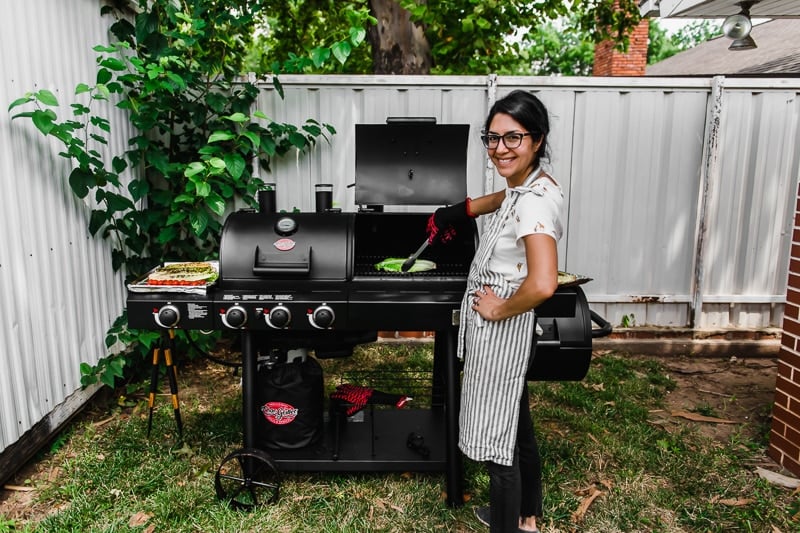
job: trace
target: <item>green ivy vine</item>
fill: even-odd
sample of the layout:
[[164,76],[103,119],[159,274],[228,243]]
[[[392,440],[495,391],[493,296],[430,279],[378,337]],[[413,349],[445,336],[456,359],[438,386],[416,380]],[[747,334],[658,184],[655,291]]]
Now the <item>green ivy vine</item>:
[[[64,146],[59,155],[71,161],[72,169],[68,179],[72,192],[90,208],[89,232],[110,241],[112,268],[125,272],[126,281],[137,278],[164,261],[190,261],[217,258],[224,214],[239,200],[256,207],[256,193],[262,186],[255,164],[268,173],[271,161],[294,150],[303,152],[335,132],[334,127],[310,118],[300,125],[281,123],[254,109],[260,90],[254,81],[241,78],[241,69],[250,48],[262,2],[258,0],[141,0],[102,7],[101,14],[114,17],[110,30],[115,39],[112,45],[95,47],[97,70],[95,82],[77,85],[70,118],[60,118],[55,110],[60,105],[54,93],[45,89],[28,93],[11,103],[8,110],[18,110],[13,118],[28,118],[42,134],[58,139]],[[108,331],[106,341],[110,354],[95,365],[81,364],[83,385],[99,381],[113,388],[126,371],[150,362],[145,357],[160,337],[160,332],[129,330],[124,310]],[[301,71],[308,63],[320,63],[332,57],[343,63],[352,47],[363,42],[368,15],[364,11],[352,14],[353,27],[330,47],[318,46],[305,58],[294,56],[271,65],[271,79],[277,94],[284,97],[278,74]],[[108,154],[112,124],[105,114],[111,105],[124,112],[135,132],[123,153]]]

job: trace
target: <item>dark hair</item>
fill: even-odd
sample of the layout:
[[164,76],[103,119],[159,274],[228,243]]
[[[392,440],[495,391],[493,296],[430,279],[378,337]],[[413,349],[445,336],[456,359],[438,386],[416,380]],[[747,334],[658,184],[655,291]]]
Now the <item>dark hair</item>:
[[534,140],[541,138],[541,143],[536,155],[536,164],[542,159],[549,159],[549,149],[547,141],[547,136],[550,130],[547,110],[542,102],[530,92],[522,90],[515,90],[494,103],[490,110],[484,126],[484,132],[489,131],[490,124],[496,114],[503,113],[510,116],[524,127],[531,133]]

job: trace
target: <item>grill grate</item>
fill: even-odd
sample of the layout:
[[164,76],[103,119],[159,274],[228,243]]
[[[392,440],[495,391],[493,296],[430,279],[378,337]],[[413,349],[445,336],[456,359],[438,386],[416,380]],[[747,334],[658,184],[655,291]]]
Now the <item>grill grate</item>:
[[361,277],[401,277],[406,278],[410,276],[417,277],[465,277],[467,274],[467,266],[460,263],[449,263],[437,262],[437,268],[431,271],[410,273],[393,272],[377,270],[374,265],[385,259],[384,257],[376,257],[362,257],[358,258],[355,264],[354,275]]

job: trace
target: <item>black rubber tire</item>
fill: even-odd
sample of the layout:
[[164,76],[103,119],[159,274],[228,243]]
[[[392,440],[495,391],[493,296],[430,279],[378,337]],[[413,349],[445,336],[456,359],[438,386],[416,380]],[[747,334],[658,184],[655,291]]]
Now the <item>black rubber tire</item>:
[[263,504],[273,504],[279,499],[280,475],[271,456],[262,450],[253,448],[242,448],[230,453],[222,462],[215,476],[215,489],[217,497],[236,509],[249,510]]

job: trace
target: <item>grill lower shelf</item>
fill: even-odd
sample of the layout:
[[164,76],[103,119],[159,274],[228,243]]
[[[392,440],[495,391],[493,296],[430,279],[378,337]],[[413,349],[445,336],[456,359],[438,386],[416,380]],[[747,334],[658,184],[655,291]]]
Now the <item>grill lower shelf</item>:
[[[326,417],[324,434],[320,443],[296,450],[277,450],[265,448],[281,470],[310,472],[327,471],[356,471],[363,472],[379,470],[386,471],[445,471],[447,466],[444,434],[445,420],[443,409],[406,409],[392,410],[367,408],[349,419],[342,417],[338,434],[338,455],[336,422]],[[424,438],[424,445],[430,450],[427,459],[420,453],[409,448],[406,444],[410,433],[416,433]]]
[[[436,333],[431,381],[431,400],[434,406],[429,409],[412,408],[408,409],[380,408],[370,404],[363,411],[364,420],[360,422],[337,414],[323,421],[324,429],[320,443],[295,450],[268,450],[278,470],[303,471],[444,471],[447,485],[447,503],[452,506],[463,505],[463,461],[457,446],[458,425],[457,410],[460,389],[459,370],[455,356],[456,329],[450,328]],[[244,448],[259,448],[257,390],[257,366],[258,360],[253,332],[242,331],[242,390],[243,440]],[[408,437],[412,432],[422,436],[430,453],[426,456],[407,446]]]

